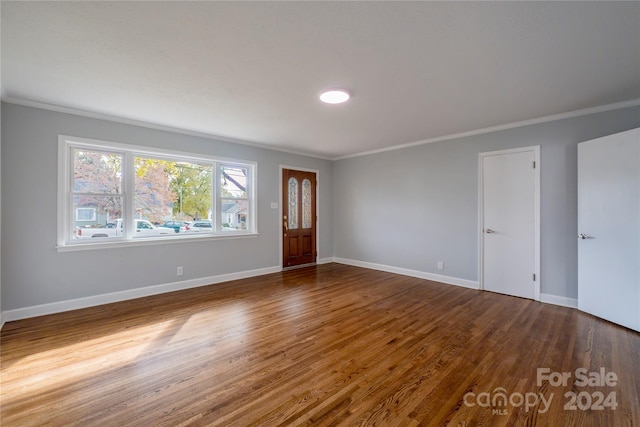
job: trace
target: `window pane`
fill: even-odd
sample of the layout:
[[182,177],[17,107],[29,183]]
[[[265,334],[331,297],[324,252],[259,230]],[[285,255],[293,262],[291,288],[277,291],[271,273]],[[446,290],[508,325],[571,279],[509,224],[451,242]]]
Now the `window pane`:
[[288,229],[298,229],[298,182],[296,178],[291,177],[288,182]]
[[73,149],[73,156],[74,180],[72,191],[86,193],[97,193],[120,194],[122,190],[122,175],[121,171],[122,159],[122,155],[112,153],[96,151],[90,151],[79,149]]
[[221,197],[226,198],[247,198],[247,168],[220,166],[221,174],[220,178],[221,188]]
[[302,183],[302,228],[307,229],[312,228],[312,206],[311,187],[311,183],[309,179],[304,179]]
[[247,230],[249,222],[248,213],[248,201],[240,199],[221,199],[221,222],[222,220],[221,229],[223,231],[230,231]]
[[[135,201],[134,205],[136,218],[146,220],[154,224],[160,225],[172,220],[190,220],[211,218],[212,208],[212,185],[213,167],[209,165],[150,158],[136,157],[134,161],[135,177]],[[149,231],[149,235],[164,235],[163,230],[157,230],[155,234]]]
[[73,238],[112,237],[121,237],[121,230],[116,233],[116,222],[122,218],[122,197],[118,196],[79,196],[77,195],[73,197],[73,212],[89,211],[90,210],[95,213],[93,221],[83,220],[79,220],[77,215],[73,225]]

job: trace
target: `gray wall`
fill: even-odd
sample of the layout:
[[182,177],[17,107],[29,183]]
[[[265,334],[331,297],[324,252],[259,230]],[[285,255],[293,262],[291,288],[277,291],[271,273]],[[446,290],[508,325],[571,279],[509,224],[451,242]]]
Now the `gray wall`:
[[[2,104],[0,101],[0,242],[2,238],[2,177],[1,168],[2,160],[1,162],[2,154]],[[3,317],[3,313],[2,306],[3,308],[2,295],[2,267],[3,261],[1,255],[2,251],[0,249],[0,328],[4,325]]]
[[[2,180],[1,175],[2,139],[2,104],[0,101],[0,242],[2,237],[2,219],[1,215],[2,209]],[[0,329],[4,323],[3,321],[2,300],[2,262],[1,249],[0,251]],[[0,86],[2,80],[0,75]],[[0,92],[2,92],[1,87]]]
[[[320,258],[332,256],[333,248],[332,214],[333,166],[331,161],[124,124],[5,103],[2,107],[2,180],[2,287],[2,309],[9,310],[167,283],[275,266],[279,265],[279,211],[270,208],[270,203],[279,200],[279,168],[281,164],[319,170],[319,225],[321,232],[318,244]],[[169,244],[60,253],[56,251],[57,207],[57,147],[59,134],[212,155],[258,162],[258,225],[259,237]],[[176,278],[176,268],[184,265],[184,276]]]
[[[539,124],[336,161],[334,165],[334,256],[470,280],[478,281],[478,153],[509,148],[541,145],[541,293],[577,299],[577,143],[640,126],[640,107],[629,108]],[[444,261],[445,271],[436,270],[437,261]]]
[[[470,280],[478,280],[477,217],[478,213],[477,156],[480,152],[541,144],[541,251],[542,293],[571,298],[577,297],[577,143],[583,141],[640,126],[640,107],[636,107],[545,123],[354,158],[339,160],[335,162],[202,138],[11,104],[2,104],[1,144],[2,246],[2,310],[10,310],[177,281],[175,267],[184,265],[186,280],[276,266],[279,261],[279,211],[270,209],[270,202],[279,200],[279,165],[287,165],[320,170],[319,195],[320,238],[318,244],[320,258],[337,257],[387,265]],[[57,160],[57,138],[60,134],[220,156],[258,162],[258,188],[259,238],[224,240],[62,253],[56,252]],[[435,264],[440,260],[445,261],[445,271],[438,271]]]

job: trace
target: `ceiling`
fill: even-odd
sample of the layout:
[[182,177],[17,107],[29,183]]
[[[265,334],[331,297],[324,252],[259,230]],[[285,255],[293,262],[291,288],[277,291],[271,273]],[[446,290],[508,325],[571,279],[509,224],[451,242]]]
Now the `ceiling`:
[[[640,98],[640,2],[160,2],[1,2],[1,71],[3,100],[40,103],[118,117],[328,158],[334,158]],[[342,105],[324,105],[317,100],[321,90],[338,87],[350,91],[353,99]]]

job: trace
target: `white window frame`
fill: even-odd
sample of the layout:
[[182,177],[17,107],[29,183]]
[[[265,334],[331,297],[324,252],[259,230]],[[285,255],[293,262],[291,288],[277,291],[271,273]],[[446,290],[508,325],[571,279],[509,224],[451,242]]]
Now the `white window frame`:
[[[172,242],[199,241],[211,239],[221,239],[254,237],[258,236],[257,223],[257,193],[256,188],[257,162],[242,161],[192,153],[82,138],[64,135],[58,135],[58,190],[57,251],[69,251],[155,244],[167,244]],[[212,233],[184,234],[180,233],[173,235],[144,238],[134,237],[135,212],[134,205],[135,190],[134,177],[134,157],[145,157],[212,165],[212,203],[214,228]],[[122,154],[123,158],[122,170],[123,178],[123,202],[124,236],[98,240],[90,239],[75,239],[71,238],[74,228],[75,212],[73,206],[73,166],[72,149],[81,148]],[[221,231],[221,194],[220,171],[222,166],[247,168],[247,185],[248,215],[247,230]]]

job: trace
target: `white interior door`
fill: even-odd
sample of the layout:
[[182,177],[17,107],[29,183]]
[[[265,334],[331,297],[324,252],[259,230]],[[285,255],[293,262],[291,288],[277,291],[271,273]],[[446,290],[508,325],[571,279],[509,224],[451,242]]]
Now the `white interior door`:
[[480,251],[481,255],[480,270],[481,287],[486,290],[531,299],[539,300],[539,219],[539,176],[537,172],[539,164],[539,146],[500,151],[480,154],[480,189],[481,217]]
[[636,330],[640,330],[640,128],[578,144],[578,303],[579,309]]

